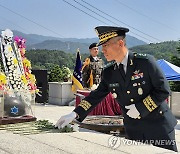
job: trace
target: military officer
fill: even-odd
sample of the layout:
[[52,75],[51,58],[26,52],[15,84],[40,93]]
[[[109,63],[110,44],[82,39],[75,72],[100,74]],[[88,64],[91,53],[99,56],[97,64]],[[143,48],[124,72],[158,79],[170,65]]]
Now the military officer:
[[127,135],[129,139],[152,144],[156,146],[172,150],[177,151],[175,139],[175,133],[174,128],[177,123],[177,121],[170,110],[165,100],[169,95],[170,90],[168,84],[168,83],[160,69],[155,60],[151,55],[143,54],[133,53],[127,49],[126,44],[125,36],[129,29],[121,27],[100,26],[95,28],[100,41],[98,45],[102,45],[102,50],[107,60],[111,61],[105,68],[103,72],[102,80],[99,86],[96,90],[91,92],[90,95],[80,102],[79,106],[76,107],[73,112],[67,115],[63,116],[57,121],[56,126],[59,127],[63,127],[76,118],[78,121],[82,121],[93,108],[110,92],[115,96],[121,107],[123,113],[124,119],[124,126],[126,130]]
[[82,75],[83,87],[87,88],[91,88],[93,84],[99,85],[98,84],[100,83],[101,79],[101,75],[103,67],[103,60],[99,57],[98,56],[99,49],[98,48],[97,43],[92,43],[89,47],[90,56],[87,58],[85,60],[84,64],[82,68]]

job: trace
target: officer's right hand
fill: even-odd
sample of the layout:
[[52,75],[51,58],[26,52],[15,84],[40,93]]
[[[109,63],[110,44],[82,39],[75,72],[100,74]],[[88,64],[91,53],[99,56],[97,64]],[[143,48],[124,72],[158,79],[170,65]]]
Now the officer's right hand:
[[77,115],[74,111],[69,114],[63,116],[59,119],[55,125],[55,127],[59,127],[57,128],[59,129],[64,127],[74,120],[77,116]]

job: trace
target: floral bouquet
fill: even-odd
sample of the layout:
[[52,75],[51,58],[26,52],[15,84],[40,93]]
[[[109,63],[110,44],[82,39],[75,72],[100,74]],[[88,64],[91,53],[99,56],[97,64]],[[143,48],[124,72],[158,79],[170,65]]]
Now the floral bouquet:
[[[5,111],[11,116],[13,115],[16,116],[20,116],[19,112],[24,114],[27,107],[31,110],[31,107],[32,99],[32,94],[33,94],[38,91],[37,87],[35,83],[36,81],[35,76],[31,74],[31,64],[29,60],[25,57],[25,39],[24,39],[20,37],[15,37],[13,43],[13,33],[11,30],[7,29],[4,31],[2,31],[1,38],[1,51],[5,74],[7,81],[3,80],[3,75],[1,76],[4,86],[6,83],[6,88],[3,88],[4,91],[7,99],[4,100],[4,104],[5,108],[9,111]],[[24,110],[21,112],[19,111]],[[10,107],[13,106],[13,108]]]

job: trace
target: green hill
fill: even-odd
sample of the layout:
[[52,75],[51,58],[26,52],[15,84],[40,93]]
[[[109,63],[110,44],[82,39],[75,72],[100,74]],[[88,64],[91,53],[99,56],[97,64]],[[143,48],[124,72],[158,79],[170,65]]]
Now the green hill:
[[[62,67],[64,65],[72,69],[74,68],[76,55],[75,53],[68,53],[63,51],[55,50],[51,50],[37,49],[35,50],[28,50],[26,53],[27,57],[31,60],[33,67],[44,68],[42,69],[47,68],[47,69],[51,68],[53,64],[57,64]],[[138,46],[128,49],[134,52],[152,54],[150,55],[154,55],[156,59],[164,59],[171,62],[170,58],[172,57],[170,56],[176,56],[180,57],[180,55],[178,55],[177,47],[180,46],[178,41],[167,41],[169,42],[164,42],[160,43]],[[83,60],[90,54],[83,54],[81,51],[81,59]],[[105,59],[101,51],[99,55],[105,60]]]
[[129,49],[130,50],[134,52],[143,53],[154,55],[156,59],[164,59],[168,61],[170,61],[171,56],[180,56],[180,55],[178,55],[177,47],[180,46],[178,41],[166,41],[168,42],[164,42],[153,44],[153,43],[146,45],[136,46]]

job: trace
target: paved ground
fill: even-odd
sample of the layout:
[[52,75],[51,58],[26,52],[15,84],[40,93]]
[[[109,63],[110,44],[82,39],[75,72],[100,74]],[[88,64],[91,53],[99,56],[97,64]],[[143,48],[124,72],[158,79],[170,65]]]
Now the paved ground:
[[[0,131],[1,135],[0,136],[0,154],[59,154],[100,154],[136,154],[134,153],[143,154],[163,154],[176,153],[167,150],[149,145],[143,145],[139,143],[132,143],[132,141],[123,138],[119,138],[116,140],[115,149],[111,148],[108,144],[112,145],[111,139],[115,139],[113,136],[84,129],[80,129],[80,132],[66,133],[45,133],[33,135],[22,135],[14,134],[11,132],[3,130]],[[60,116],[71,112],[74,107],[65,106],[45,105],[37,105],[33,108],[35,108],[35,114],[38,119],[47,119],[54,123],[58,120]],[[177,143],[180,150],[180,122],[176,128],[176,135]]]

